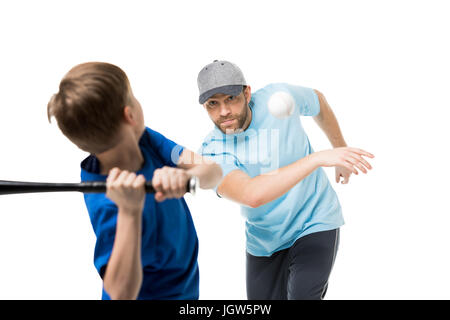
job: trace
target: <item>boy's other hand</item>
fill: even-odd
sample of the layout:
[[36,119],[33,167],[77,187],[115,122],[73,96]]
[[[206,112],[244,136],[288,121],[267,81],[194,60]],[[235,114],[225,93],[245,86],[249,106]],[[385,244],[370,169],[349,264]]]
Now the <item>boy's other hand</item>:
[[173,198],[181,198],[187,191],[187,186],[188,182],[191,177],[184,169],[175,168],[165,166],[165,167],[155,170],[152,179],[152,184],[156,191],[155,196],[155,201],[161,202],[166,199]]
[[119,209],[130,214],[142,213],[145,199],[145,178],[142,174],[137,177],[135,173],[124,170],[123,171],[118,168],[113,168],[109,173],[106,181],[107,187],[106,196],[114,202]]

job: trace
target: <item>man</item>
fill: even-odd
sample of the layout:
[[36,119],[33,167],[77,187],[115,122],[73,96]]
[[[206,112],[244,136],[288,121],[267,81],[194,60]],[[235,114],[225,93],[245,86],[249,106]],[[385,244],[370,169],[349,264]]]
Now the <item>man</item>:
[[[134,95],[125,72],[115,65],[99,62],[79,64],[71,69],[61,81],[58,93],[50,100],[47,111],[49,119],[54,116],[63,134],[78,147],[91,154],[81,163],[81,181],[107,181],[107,194],[84,194],[85,200],[93,228],[97,238],[94,255],[94,264],[103,282],[103,299],[199,299],[199,276],[197,263],[198,243],[196,232],[189,209],[183,198],[189,180],[193,175],[199,178],[201,188],[213,188],[222,177],[219,165],[205,161],[198,155],[178,145],[161,134],[145,126],[143,111],[139,102]],[[156,193],[146,195],[144,185],[146,180],[151,180]]]
[[[336,182],[343,178],[343,184],[348,183],[351,173],[358,174],[357,168],[366,174],[371,165],[361,156],[374,157],[369,153],[360,149],[347,147],[333,113],[324,96],[316,90],[282,83],[268,85],[252,94],[240,69],[232,63],[216,60],[203,68],[198,75],[199,100],[216,126],[204,140],[200,153],[212,159],[221,165],[224,178],[216,189],[217,195],[240,203],[242,214],[246,218],[247,260],[247,295],[249,299],[322,299],[326,292],[329,276],[335,259],[339,238],[339,228],[344,222],[339,201],[321,166],[336,166]],[[328,137],[334,149],[314,152],[300,121],[300,115],[312,116]],[[293,101],[292,115],[284,119],[277,118],[268,111],[267,105],[272,94],[284,91]]]

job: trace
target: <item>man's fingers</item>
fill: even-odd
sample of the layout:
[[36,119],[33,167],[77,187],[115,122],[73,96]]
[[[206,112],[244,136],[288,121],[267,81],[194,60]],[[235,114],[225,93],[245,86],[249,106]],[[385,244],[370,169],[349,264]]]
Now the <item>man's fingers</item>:
[[350,162],[360,170],[365,173],[367,173],[367,168],[368,170],[372,169],[371,165],[364,159],[360,155],[355,152],[350,152],[345,156],[346,161]]
[[357,153],[361,155],[367,156],[371,158],[374,158],[374,155],[364,150],[357,148],[348,148],[352,151]]
[[355,174],[358,175],[358,171],[353,166],[350,162],[346,161],[345,162],[344,166],[349,170]]
[[349,177],[351,176],[348,176],[344,178],[344,181],[342,181],[342,184],[348,184],[349,180]]
[[355,157],[349,156],[347,159],[347,161],[351,163],[364,173],[368,173],[367,172],[366,168],[362,166],[358,159],[353,158]]
[[367,161],[361,156],[355,153],[352,153],[351,156],[360,162],[366,167],[370,170],[372,169],[372,167],[368,161]]
[[[335,167],[340,168],[338,167],[344,168],[356,174],[358,174],[358,171],[354,168],[352,163],[350,162],[349,162],[345,157],[340,160],[338,165]],[[341,173],[342,175],[342,172]]]

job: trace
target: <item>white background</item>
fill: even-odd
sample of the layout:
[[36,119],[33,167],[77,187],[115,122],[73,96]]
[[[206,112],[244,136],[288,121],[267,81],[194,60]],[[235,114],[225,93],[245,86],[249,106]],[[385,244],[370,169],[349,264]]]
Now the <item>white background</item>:
[[[449,299],[450,242],[448,120],[450,116],[448,94],[450,81],[449,8],[447,1],[82,1],[17,1],[0,2],[0,147],[0,180],[79,182],[79,163],[87,155],[72,145],[46,117],[46,105],[62,77],[72,66],[85,61],[105,61],[119,65],[127,72],[136,96],[143,106],[147,125],[191,149],[197,150],[212,124],[197,100],[196,76],[199,70],[214,59],[230,60],[240,66],[254,91],[271,82],[281,81],[316,88],[324,93],[335,112],[348,145],[368,150],[377,156],[371,162],[374,168],[368,175],[353,176],[347,186],[334,183],[334,168],[325,169],[340,199],[346,223],[341,232],[340,246],[326,299]],[[65,193],[0,196],[0,299],[100,299],[101,282],[93,266],[94,236],[81,194]],[[200,299],[245,299],[245,246],[244,221],[236,204],[216,198],[212,191],[203,191],[196,197],[186,196],[197,228],[200,244]],[[331,148],[325,134],[306,116],[302,121],[315,151]]]

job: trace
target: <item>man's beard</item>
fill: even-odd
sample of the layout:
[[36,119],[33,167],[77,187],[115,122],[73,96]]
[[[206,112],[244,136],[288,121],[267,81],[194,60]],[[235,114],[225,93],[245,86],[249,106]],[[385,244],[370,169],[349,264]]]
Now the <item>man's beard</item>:
[[[248,103],[246,98],[244,98],[245,100],[245,107],[244,107],[242,112],[239,114],[232,115],[226,118],[220,118],[215,124],[223,133],[228,134],[237,133],[241,131],[242,131],[244,125],[247,119],[248,113]],[[228,128],[224,129],[219,125],[223,122],[231,119],[235,119],[237,122],[237,127],[236,129]]]

